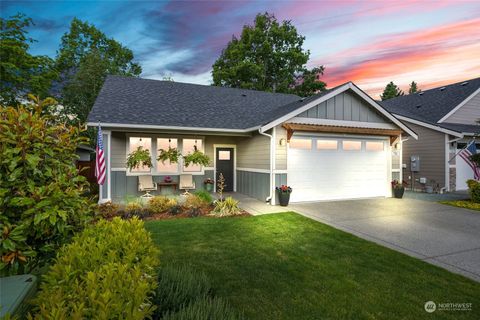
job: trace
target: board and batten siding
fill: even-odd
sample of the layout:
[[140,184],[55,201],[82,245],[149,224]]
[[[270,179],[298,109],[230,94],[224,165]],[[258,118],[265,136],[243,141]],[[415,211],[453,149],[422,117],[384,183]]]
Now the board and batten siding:
[[466,104],[461,107],[449,117],[442,122],[449,123],[456,123],[461,124],[476,125],[478,120],[480,119],[480,93],[478,93],[470,100]]
[[351,90],[348,90],[333,97],[313,107],[297,116],[297,117],[312,118],[335,120],[352,121],[379,123],[388,123],[392,122],[386,119],[355,93]]
[[[418,136],[418,140],[411,138],[403,143],[403,163],[407,165],[403,170],[403,179],[411,185],[411,180],[407,179],[412,176],[410,169],[410,157],[417,154],[420,158],[420,171],[415,173],[415,180],[417,180],[421,177],[427,177],[429,184],[431,180],[435,180],[441,187],[445,187],[445,165],[446,161],[445,156],[445,150],[446,146],[445,139],[445,134],[428,128],[404,121]],[[417,181],[414,186],[418,188],[421,186]]]
[[121,168],[126,168],[126,136],[125,132],[117,132],[113,131],[111,135],[111,167],[116,169]]

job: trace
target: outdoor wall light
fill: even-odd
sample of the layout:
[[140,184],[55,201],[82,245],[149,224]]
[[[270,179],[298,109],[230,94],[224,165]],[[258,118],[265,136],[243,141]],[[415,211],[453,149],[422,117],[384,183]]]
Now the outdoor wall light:
[[285,146],[286,144],[286,139],[285,138],[281,138],[279,141],[279,145],[281,146]]
[[398,150],[400,150],[400,143],[396,143],[395,145],[395,149]]

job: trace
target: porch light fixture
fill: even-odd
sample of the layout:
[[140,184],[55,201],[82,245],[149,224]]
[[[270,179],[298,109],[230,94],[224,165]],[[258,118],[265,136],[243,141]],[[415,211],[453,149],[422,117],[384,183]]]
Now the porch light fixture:
[[285,146],[286,144],[286,139],[285,138],[281,138],[279,141],[279,145],[281,146]]
[[395,145],[395,149],[398,150],[400,150],[400,143],[396,143]]

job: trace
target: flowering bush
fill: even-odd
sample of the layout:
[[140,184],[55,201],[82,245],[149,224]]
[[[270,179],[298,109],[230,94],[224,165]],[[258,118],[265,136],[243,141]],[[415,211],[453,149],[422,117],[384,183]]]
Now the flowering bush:
[[400,181],[396,179],[392,181],[391,182],[392,188],[397,189],[406,187],[408,184],[407,182],[403,180],[401,183]]
[[276,191],[282,193],[290,193],[292,192],[292,188],[290,186],[284,185],[279,186],[281,187],[276,187]]

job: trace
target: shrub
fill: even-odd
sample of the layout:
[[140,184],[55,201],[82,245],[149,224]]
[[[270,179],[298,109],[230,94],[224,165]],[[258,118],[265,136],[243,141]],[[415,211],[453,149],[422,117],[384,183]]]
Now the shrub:
[[469,193],[472,201],[476,203],[480,203],[480,182],[471,179],[466,181],[469,189]]
[[213,199],[210,193],[204,190],[200,190],[195,192],[195,195],[208,205],[212,203],[213,201]]
[[162,196],[155,196],[150,199],[148,205],[151,212],[156,213],[161,213],[167,211],[172,207],[177,205],[177,200]]
[[119,206],[118,205],[113,203],[110,201],[97,205],[97,214],[104,218],[111,218],[115,216],[116,215],[119,208]]
[[243,316],[237,314],[229,305],[226,301],[220,298],[203,297],[186,306],[176,313],[170,312],[165,315],[162,319],[165,320],[202,320],[206,319],[213,320],[232,320],[243,319]]
[[213,213],[219,216],[228,216],[241,214],[241,210],[238,206],[239,202],[231,197],[227,197],[224,201],[216,201]]
[[198,196],[193,194],[189,194],[186,198],[184,205],[185,207],[199,209],[206,206],[207,205],[202,198],[198,197]]
[[182,207],[179,205],[174,205],[176,206],[172,206],[168,211],[168,213],[172,215],[176,215],[182,212]]
[[149,209],[144,207],[141,203],[137,202],[129,202],[125,207],[124,214],[123,212],[122,218],[125,219],[130,219],[134,217],[137,217],[141,219],[150,215],[150,213]]
[[181,267],[167,266],[160,269],[158,275],[158,285],[153,302],[156,304],[157,308],[154,312],[154,319],[160,319],[166,312],[175,312],[187,305],[193,302],[197,299],[210,295],[212,292],[211,286],[206,276],[201,273],[197,274],[192,272],[188,267],[185,266]]
[[54,264],[44,276],[38,296],[34,300],[34,319],[143,319],[151,315],[154,308],[149,298],[154,292],[157,283],[151,278],[155,276],[159,253],[148,233],[143,226],[143,222],[135,218],[127,221],[115,218],[111,221],[103,220],[74,237],[73,242],[61,249]]
[[20,106],[16,108],[0,106],[0,229],[2,233],[0,240],[0,275],[27,273],[53,258],[57,249],[70,240],[74,233],[84,228],[93,215],[93,203],[87,198],[82,196],[88,188],[85,178],[79,174],[74,162],[78,158],[75,151],[78,144],[87,144],[88,141],[80,136],[81,129],[57,123],[53,117],[42,113],[43,101],[37,101],[37,105],[33,107]]

